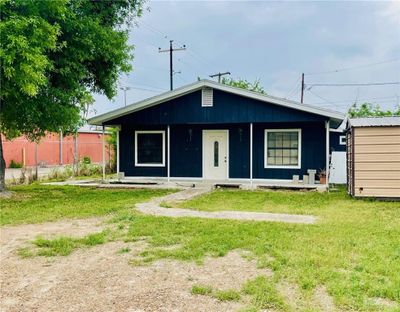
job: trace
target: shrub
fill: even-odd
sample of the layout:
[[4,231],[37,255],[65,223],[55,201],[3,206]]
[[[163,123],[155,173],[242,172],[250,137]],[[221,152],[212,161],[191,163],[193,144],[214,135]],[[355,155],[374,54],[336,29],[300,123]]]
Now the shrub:
[[22,163],[17,162],[13,160],[12,159],[9,165],[9,168],[21,168],[23,167]]
[[91,164],[91,160],[90,156],[84,156],[82,160],[82,163],[85,164]]

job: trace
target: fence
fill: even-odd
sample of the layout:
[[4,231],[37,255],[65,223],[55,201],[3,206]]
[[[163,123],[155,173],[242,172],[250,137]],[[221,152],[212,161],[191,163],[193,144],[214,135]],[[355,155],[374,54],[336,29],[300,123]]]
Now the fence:
[[[76,137],[71,135],[62,137],[59,133],[50,133],[41,139],[39,143],[31,142],[24,137],[19,137],[11,141],[3,139],[3,150],[6,163],[6,168],[10,166],[11,160],[25,167],[34,166],[37,164],[42,167],[71,164],[84,158],[89,157],[92,163],[102,163],[102,132],[79,132]],[[112,147],[106,141],[106,162],[109,162],[113,156],[113,152]],[[106,133],[106,140],[108,136]]]

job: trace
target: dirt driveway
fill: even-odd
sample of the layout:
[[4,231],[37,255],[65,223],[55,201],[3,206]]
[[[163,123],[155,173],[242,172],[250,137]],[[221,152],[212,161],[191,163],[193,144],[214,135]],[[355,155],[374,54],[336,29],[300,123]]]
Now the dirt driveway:
[[[209,296],[191,295],[192,285],[209,285],[216,289],[240,289],[245,281],[260,275],[271,275],[268,269],[257,269],[255,261],[245,260],[237,250],[221,258],[207,258],[202,266],[193,263],[167,260],[158,261],[146,266],[132,266],[128,261],[147,248],[147,243],[143,241],[133,243],[113,242],[87,249],[80,249],[68,256],[51,258],[39,257],[23,259],[16,254],[17,249],[24,246],[38,235],[50,236],[55,235],[68,235],[79,236],[99,231],[103,228],[101,219],[94,218],[83,220],[65,221],[35,225],[25,225],[1,228],[1,311],[207,311],[233,311],[246,306],[246,298],[238,302],[222,302]],[[120,248],[130,248],[129,253],[119,253]]]

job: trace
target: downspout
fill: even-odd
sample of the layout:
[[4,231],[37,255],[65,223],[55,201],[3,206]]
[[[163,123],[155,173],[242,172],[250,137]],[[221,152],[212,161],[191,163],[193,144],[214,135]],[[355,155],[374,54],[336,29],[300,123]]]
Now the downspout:
[[106,155],[105,144],[105,127],[106,126],[102,125],[102,171],[103,181],[105,181],[105,171],[106,163],[105,159]]
[[329,157],[330,147],[329,132],[330,126],[330,122],[329,120],[325,122],[326,134],[326,185],[329,190],[329,178],[330,170]]
[[250,181],[251,189],[253,186],[253,123],[250,123],[250,166],[249,164],[250,170]]
[[168,124],[167,129],[167,181],[170,182],[170,127]]
[[116,160],[116,165],[117,177],[119,181],[120,165],[120,154],[119,147],[120,149],[119,137],[120,127],[117,128],[116,139],[116,156],[115,154]]

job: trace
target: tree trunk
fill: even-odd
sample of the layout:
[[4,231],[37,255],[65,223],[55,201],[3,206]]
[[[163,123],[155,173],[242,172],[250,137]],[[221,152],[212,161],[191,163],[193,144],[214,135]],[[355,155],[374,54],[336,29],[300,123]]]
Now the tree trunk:
[[5,181],[5,173],[6,165],[3,152],[2,137],[1,132],[0,134],[0,192],[4,192],[6,190]]

